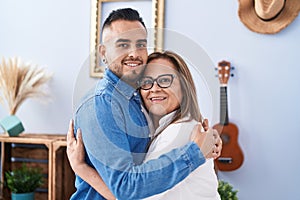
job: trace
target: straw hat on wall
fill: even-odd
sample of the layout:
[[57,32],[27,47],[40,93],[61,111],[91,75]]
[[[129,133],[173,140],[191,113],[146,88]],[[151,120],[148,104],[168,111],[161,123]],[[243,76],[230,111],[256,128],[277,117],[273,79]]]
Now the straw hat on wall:
[[259,33],[268,34],[272,34],[276,33],[280,31],[286,27],[297,17],[300,10],[300,0],[239,0],[239,8],[238,12],[240,19],[244,24],[247,27],[252,31]]

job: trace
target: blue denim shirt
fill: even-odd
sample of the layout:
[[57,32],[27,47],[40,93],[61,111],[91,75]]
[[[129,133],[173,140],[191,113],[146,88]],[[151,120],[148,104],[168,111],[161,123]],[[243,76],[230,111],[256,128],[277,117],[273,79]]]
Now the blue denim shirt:
[[[82,130],[83,139],[87,153],[86,160],[88,164],[96,169],[117,199],[122,200],[126,200],[141,199],[164,191],[172,187],[179,182],[200,165],[204,163],[205,159],[197,145],[191,142],[181,148],[173,150],[157,159],[142,163],[144,158],[149,138],[149,131],[146,118],[141,110],[141,100],[140,96],[136,90],[121,80],[109,70],[105,70],[104,78],[100,80],[94,91],[84,99],[75,114],[75,128],[76,130],[79,126]],[[75,185],[78,190],[72,195],[71,199],[85,199],[90,200],[105,199],[84,181],[80,177],[76,176],[76,181]]]

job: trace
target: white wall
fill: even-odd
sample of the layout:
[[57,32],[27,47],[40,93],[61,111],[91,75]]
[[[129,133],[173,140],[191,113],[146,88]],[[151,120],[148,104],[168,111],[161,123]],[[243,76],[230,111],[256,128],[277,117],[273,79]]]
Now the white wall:
[[[46,104],[41,103],[39,99],[27,99],[16,114],[22,121],[27,132],[40,133],[65,133],[70,119],[72,116],[72,95],[74,82],[80,68],[87,58],[89,53],[89,36],[90,4],[79,0],[67,0],[61,1],[57,0],[45,1],[27,0],[25,1],[0,1],[0,57],[10,57],[17,56],[26,62],[30,61],[34,64],[44,67],[49,71],[54,73],[53,79],[50,83],[50,89],[51,101]],[[0,117],[2,118],[7,115],[6,108],[0,107]]]
[[[204,48],[215,64],[225,58],[235,66],[235,76],[229,80],[228,90],[230,121],[236,124],[239,128],[239,143],[243,150],[245,158],[243,166],[238,170],[231,172],[220,172],[220,177],[230,182],[239,190],[238,194],[241,200],[264,199],[280,200],[285,199],[297,199],[300,195],[298,185],[300,162],[297,154],[300,150],[299,144],[300,116],[300,98],[298,73],[300,45],[300,17],[296,18],[294,22],[281,32],[274,35],[265,35],[252,32],[241,23],[238,17],[238,1],[198,0],[166,0],[166,27],[182,33],[193,40]],[[8,57],[17,55],[26,61],[30,60],[34,63],[48,66],[49,70],[55,73],[51,85],[52,102],[45,105],[35,100],[27,100],[17,114],[24,123],[27,132],[58,133],[66,133],[68,122],[72,115],[72,92],[76,77],[81,67],[88,57],[89,51],[89,41],[90,5],[89,1],[69,0],[60,1],[56,0],[40,1],[29,0],[25,1],[12,1],[0,1],[0,56]],[[6,111],[0,106],[0,118],[6,116]]]

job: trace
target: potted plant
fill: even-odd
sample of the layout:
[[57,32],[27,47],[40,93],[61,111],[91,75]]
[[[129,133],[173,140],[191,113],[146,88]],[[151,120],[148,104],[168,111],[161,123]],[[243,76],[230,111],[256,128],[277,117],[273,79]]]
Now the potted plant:
[[221,200],[238,200],[237,193],[238,191],[233,189],[233,186],[227,182],[222,180],[219,180],[218,191],[221,198]]
[[1,120],[0,121],[0,126],[11,136],[17,136],[25,130],[20,120],[15,115],[21,104],[28,98],[38,97],[46,95],[45,89],[43,86],[51,79],[52,75],[46,72],[43,68],[39,68],[30,64],[25,64],[16,58],[12,59],[12,58],[7,61],[3,58],[0,64],[0,103],[8,107],[9,116]]
[[21,167],[14,170],[5,172],[5,176],[6,180],[5,182],[6,186],[10,189],[11,193],[11,199],[14,200],[34,200],[34,194],[35,190],[43,184],[43,175],[41,171],[42,169],[40,168],[28,167],[24,162]]

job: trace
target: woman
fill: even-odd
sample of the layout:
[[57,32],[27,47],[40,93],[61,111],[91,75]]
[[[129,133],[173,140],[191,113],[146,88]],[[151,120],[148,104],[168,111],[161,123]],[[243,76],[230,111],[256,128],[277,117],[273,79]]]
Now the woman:
[[[159,52],[152,53],[148,58],[148,63],[145,69],[143,77],[138,82],[144,105],[149,113],[150,118],[152,119],[154,130],[145,160],[145,162],[157,158],[161,155],[168,152],[173,149],[184,145],[189,142],[192,135],[192,130],[197,123],[202,120],[198,104],[195,86],[190,72],[184,60],[178,55],[169,51],[161,53]],[[219,195],[217,191],[218,183],[214,168],[213,160],[210,159],[204,164],[199,167],[185,179],[169,190],[159,194],[152,196],[146,199],[208,199],[213,200],[220,199]],[[68,134],[68,140],[73,142],[68,144],[68,154],[73,170],[99,192],[107,198],[114,198],[97,173],[97,172],[84,163],[84,158],[83,145],[81,139],[81,133],[78,133],[78,148],[73,135],[72,126]],[[69,149],[73,148],[76,148],[73,152]],[[80,158],[77,157],[80,152]]]

